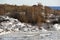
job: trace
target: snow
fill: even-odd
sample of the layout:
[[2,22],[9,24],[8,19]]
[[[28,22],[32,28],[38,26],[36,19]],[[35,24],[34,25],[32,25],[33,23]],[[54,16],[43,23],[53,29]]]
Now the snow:
[[51,20],[47,20],[45,21],[49,23],[50,21]]
[[9,16],[5,17],[7,16],[3,16],[1,17],[7,20],[8,18],[8,21],[1,22],[0,25],[3,25],[1,27],[5,32],[6,29],[10,31],[14,30],[14,31],[18,30],[16,31],[27,31],[25,32],[30,31],[39,31],[39,30],[37,26],[33,26],[29,24],[25,23],[22,23],[16,19],[8,17]]
[[4,31],[2,30],[4,29],[0,29],[0,32]]
[[50,14],[49,17],[52,17],[53,15],[54,14]]
[[60,24],[54,24],[53,26],[57,31],[60,30]]
[[55,31],[43,32],[39,31],[41,32],[37,32],[31,33],[33,32],[26,32],[28,33],[24,32],[13,32],[8,34],[2,35],[0,37],[5,37],[0,39],[4,40],[2,39],[7,40],[60,40],[60,36],[58,35],[60,35],[59,31]]
[[42,27],[41,26],[43,32],[44,31],[48,31]]
[[[44,23],[41,27],[41,30],[39,29],[37,25],[33,26],[30,24],[25,23],[21,23],[19,20],[12,18],[11,18],[7,16],[2,16],[2,18],[4,18],[6,20],[8,19],[8,21],[6,21],[1,22],[0,25],[0,36],[1,40],[59,40],[60,38],[59,39],[60,35],[59,37],[60,34],[60,30],[59,32],[60,28],[60,24],[55,24],[53,25]],[[48,26],[49,28],[50,29],[47,28]],[[55,31],[54,32],[54,30],[55,30]]]

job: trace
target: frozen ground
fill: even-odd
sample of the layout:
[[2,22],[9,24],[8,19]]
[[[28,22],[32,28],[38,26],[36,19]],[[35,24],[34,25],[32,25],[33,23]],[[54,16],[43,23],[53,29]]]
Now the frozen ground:
[[[47,24],[43,24],[41,28],[43,29],[39,30],[37,26],[33,26],[29,24],[19,22],[17,19],[6,17],[8,16],[0,16],[0,22],[1,20],[0,25],[0,40],[60,40],[60,30],[59,32],[60,28],[60,24],[56,24],[52,25],[52,29],[51,27],[51,25],[49,29],[45,28],[48,27]],[[3,19],[3,23],[2,21]],[[48,32],[48,30],[49,30],[49,31]]]
[[60,40],[60,32],[58,31],[53,31],[45,32],[39,31],[41,32],[36,32],[30,33],[32,32],[28,33],[30,32],[13,32],[8,34],[2,35],[0,36],[0,40]]

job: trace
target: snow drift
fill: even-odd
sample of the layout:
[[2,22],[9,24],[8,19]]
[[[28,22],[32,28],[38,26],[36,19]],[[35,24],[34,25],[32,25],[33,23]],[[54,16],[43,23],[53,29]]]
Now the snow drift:
[[[18,20],[13,18],[11,18],[7,16],[0,16],[0,39],[3,40],[26,40],[24,39],[29,40],[27,39],[32,40],[56,40],[60,39],[59,36],[60,32],[57,30],[60,30],[60,24],[53,24],[55,25],[44,23],[41,25],[41,29],[37,28],[39,27],[35,25],[36,26],[32,26],[32,25],[26,23],[22,23]],[[24,32],[26,33],[23,33]],[[36,33],[35,34],[35,32],[36,32]],[[37,34],[37,32],[38,32],[38,33]]]
[[39,31],[38,27],[37,26],[33,26],[29,24],[25,23],[22,23],[16,19],[8,17],[9,16],[0,16],[1,18],[0,22],[1,20],[5,20],[1,22],[0,23],[0,31],[2,29],[4,31],[26,31],[24,32],[29,31]]
[[[32,26],[33,25],[27,24],[27,23],[22,23],[19,20],[13,18],[11,18],[7,16],[0,16],[0,33],[2,33],[2,32],[8,32],[9,31],[10,32],[11,31],[15,32],[15,31],[23,31],[23,32],[37,32],[38,31],[39,32],[39,31],[54,31],[55,30],[55,31],[60,29],[60,25],[58,24],[51,25],[51,24],[48,25],[48,24],[44,23],[44,24],[42,24],[41,29],[38,28],[38,26],[35,25],[35,26]],[[50,28],[48,29],[48,27]],[[4,20],[2,21],[2,20]],[[49,25],[50,25],[50,26]]]

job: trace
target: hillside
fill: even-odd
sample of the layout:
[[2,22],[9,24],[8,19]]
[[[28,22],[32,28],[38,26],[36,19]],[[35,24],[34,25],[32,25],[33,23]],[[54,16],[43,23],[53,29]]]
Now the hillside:
[[47,6],[44,6],[40,4],[30,6],[26,5],[16,6],[18,5],[12,5],[4,4],[0,4],[0,15],[7,15],[16,19],[20,20],[22,22],[28,23],[32,23],[33,25],[37,24],[40,25],[42,23],[46,22],[46,19],[49,17],[47,16],[53,13],[54,14],[59,14],[60,12],[60,11],[54,10]]

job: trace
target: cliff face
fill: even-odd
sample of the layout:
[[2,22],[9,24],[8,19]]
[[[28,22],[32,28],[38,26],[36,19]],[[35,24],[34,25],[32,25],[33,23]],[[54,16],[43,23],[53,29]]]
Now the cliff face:
[[[46,6],[44,8],[43,5],[38,4],[38,5],[29,6],[23,5],[22,6],[10,5],[4,4],[6,5],[0,5],[0,15],[8,15],[8,16],[16,18],[22,22],[31,23],[35,24],[39,24],[39,25],[44,22],[45,22],[46,19],[44,18],[42,13],[46,14],[44,15],[46,16],[52,13],[55,13],[55,11],[57,10],[54,10]],[[59,10],[59,12],[57,11],[56,13],[58,13],[60,12]]]

